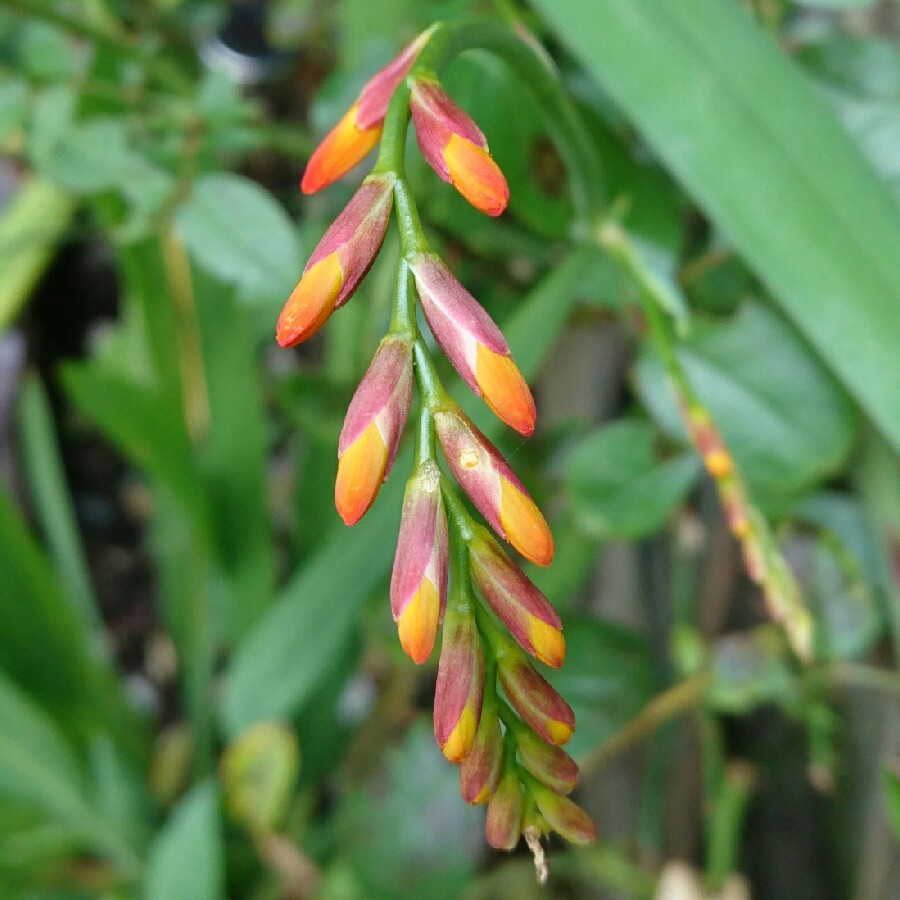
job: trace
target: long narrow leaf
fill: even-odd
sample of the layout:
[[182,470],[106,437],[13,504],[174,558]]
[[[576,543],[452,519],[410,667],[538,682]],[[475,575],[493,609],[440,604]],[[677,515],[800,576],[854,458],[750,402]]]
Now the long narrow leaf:
[[536,0],[536,6],[643,134],[669,168],[726,233],[827,362],[896,448],[900,446],[900,379],[896,378],[896,340],[900,327],[900,212],[830,108],[740,4],[718,0],[575,0]]

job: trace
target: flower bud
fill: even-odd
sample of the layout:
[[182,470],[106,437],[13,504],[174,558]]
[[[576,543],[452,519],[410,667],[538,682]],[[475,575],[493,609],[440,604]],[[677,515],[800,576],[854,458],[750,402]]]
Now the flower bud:
[[470,563],[475,582],[489,604],[523,649],[550,666],[560,667],[565,657],[565,645],[560,618],[545,596],[506,555],[498,543],[484,530],[470,543]]
[[455,611],[446,615],[443,630],[443,643],[440,657],[434,704],[434,730],[436,741],[449,762],[459,763],[467,757],[473,746],[480,721],[484,683],[484,656],[474,619],[469,612]]
[[356,101],[314,151],[307,165],[301,184],[302,191],[307,194],[315,192],[336,181],[361,161],[379,141],[387,108],[393,93],[408,73],[419,53],[433,32],[433,28],[422,33],[403,50],[394,60],[382,69],[366,83]]
[[354,525],[371,506],[393,463],[411,403],[412,383],[412,350],[408,340],[389,336],[382,341],[348,408],[338,446],[339,463],[335,489],[335,501],[338,512],[347,525]]
[[494,530],[512,544],[522,555],[541,566],[550,565],[554,552],[553,539],[547,523],[520,481],[497,450],[458,407],[437,412],[434,417],[437,434],[449,466],[456,479]]
[[548,743],[530,732],[523,729],[517,736],[518,754],[523,766],[536,778],[556,793],[568,794],[578,783],[579,772],[577,764],[566,752],[559,747]]
[[335,309],[347,302],[369,270],[383,243],[392,206],[394,177],[388,176],[368,177],[326,232],[309,259],[303,275],[284,307],[277,325],[277,341],[283,347],[294,346],[308,339],[319,330]]
[[514,772],[508,769],[503,774],[496,789],[488,804],[485,826],[485,832],[488,843],[496,849],[513,850],[518,843],[522,832],[522,823],[524,811],[524,791]]
[[428,461],[419,466],[407,483],[403,504],[400,528],[390,588],[392,612],[404,651],[419,665],[429,657],[434,644],[440,619],[446,605],[448,569],[448,527],[440,489],[440,471],[434,462]]
[[506,208],[509,198],[509,189],[505,178],[488,151],[488,146],[484,135],[470,117],[452,101],[438,81],[432,78],[419,77],[413,80],[411,86],[411,109],[418,145],[424,157],[440,178],[454,186],[467,201],[481,211],[493,216],[499,216]]
[[498,668],[499,679],[510,703],[521,717],[538,736],[551,743],[557,745],[565,744],[570,738],[575,728],[574,714],[568,704],[536,670],[532,665],[517,653],[501,658]]
[[475,393],[483,398],[494,413],[509,426],[528,437],[533,433],[536,414],[533,397],[527,384],[510,356],[508,344],[499,329],[485,310],[460,283],[436,254],[426,253],[417,256],[411,264],[425,315],[436,340],[461,376]]
[[596,825],[587,813],[567,797],[558,794],[538,784],[533,784],[531,792],[538,809],[548,824],[567,841],[581,845],[593,842],[597,835]]
[[503,756],[503,741],[499,720],[495,712],[484,709],[472,749],[460,766],[460,788],[462,797],[467,803],[476,804],[485,803],[495,792],[501,775]]

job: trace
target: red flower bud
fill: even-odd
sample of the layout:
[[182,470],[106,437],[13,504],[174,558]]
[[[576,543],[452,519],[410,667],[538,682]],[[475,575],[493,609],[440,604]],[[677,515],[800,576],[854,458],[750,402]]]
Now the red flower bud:
[[524,810],[524,791],[518,779],[512,770],[506,770],[500,779],[497,789],[489,801],[485,825],[485,832],[488,843],[496,849],[513,850],[518,843],[521,835]]
[[370,507],[392,466],[410,407],[413,375],[411,344],[406,340],[389,336],[382,341],[348,408],[338,446],[339,463],[335,489],[335,499],[337,510],[347,525],[354,525]]
[[443,630],[443,642],[439,664],[434,706],[434,730],[436,741],[449,761],[459,763],[467,757],[473,746],[480,721],[484,682],[484,656],[474,619],[468,612],[452,611],[446,615]]
[[479,726],[472,749],[460,766],[460,783],[461,795],[466,802],[472,804],[485,803],[495,792],[501,775],[503,756],[503,741],[498,716],[494,713],[483,710]]
[[536,414],[534,401],[527,384],[510,356],[508,344],[499,329],[484,309],[453,275],[436,254],[428,253],[417,256],[411,264],[425,315],[437,342],[471,389],[484,400],[496,415],[509,426],[529,437],[533,433]]
[[561,666],[565,656],[565,645],[560,618],[548,600],[517,566],[512,563],[494,539],[486,532],[482,532],[470,545],[470,559],[472,574],[481,592],[494,611],[522,647],[543,662],[554,667]]
[[394,180],[392,176],[376,176],[366,180],[325,234],[310,257],[301,279],[282,311],[277,326],[277,341],[283,347],[290,347],[305,341],[317,332],[334,311],[348,301],[374,261],[383,243],[391,210]]
[[554,555],[553,539],[546,521],[517,477],[497,450],[459,408],[437,412],[434,417],[437,434],[449,465],[456,479],[494,530],[508,541],[524,556],[541,566],[549,565]]
[[498,670],[499,678],[508,700],[524,721],[541,737],[552,744],[563,745],[569,740],[575,728],[574,714],[568,704],[536,670],[533,666],[517,653],[500,659]]
[[433,32],[433,28],[422,33],[413,41],[392,61],[367,82],[356,101],[316,149],[309,160],[301,184],[302,191],[307,194],[315,192],[339,179],[362,160],[379,141],[388,104],[394,92],[406,76],[421,50]]
[[484,135],[470,117],[450,99],[439,82],[430,78],[414,78],[411,87],[411,108],[418,144],[424,157],[440,178],[454,186],[476,208],[492,216],[499,216],[506,208],[509,198],[509,189],[504,176],[488,151],[488,146]]
[[530,732],[523,729],[518,736],[517,748],[520,759],[525,768],[536,778],[556,793],[567,794],[577,785],[579,774],[578,766],[570,756],[559,747],[548,743]]
[[440,619],[446,606],[448,563],[448,528],[440,490],[440,473],[436,465],[429,461],[420,466],[408,481],[404,498],[400,529],[391,582],[391,606],[403,649],[417,663],[423,663],[430,654],[434,644]]

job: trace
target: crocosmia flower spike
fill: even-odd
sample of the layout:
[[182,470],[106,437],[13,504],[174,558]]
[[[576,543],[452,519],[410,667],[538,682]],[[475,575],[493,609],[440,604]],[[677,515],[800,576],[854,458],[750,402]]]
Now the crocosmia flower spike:
[[394,177],[388,174],[367,179],[327,231],[313,252],[301,278],[282,311],[276,329],[277,342],[283,347],[295,346],[313,336],[329,318],[333,311],[348,301],[371,266],[383,243],[392,206]]
[[339,460],[335,491],[336,508],[347,526],[355,524],[371,506],[393,463],[411,403],[412,381],[412,349],[409,341],[394,336],[383,340],[350,404],[339,440],[338,451]]
[[484,309],[453,275],[436,254],[428,253],[416,257],[411,264],[425,315],[437,342],[471,389],[482,398],[500,419],[525,436],[530,436],[534,430],[536,414],[534,401],[529,388],[510,355],[508,344],[499,329]]
[[392,611],[403,649],[419,665],[431,655],[441,616],[446,605],[448,572],[448,527],[440,490],[440,471],[435,463],[428,461],[419,466],[407,484],[390,590]]
[[419,147],[424,157],[440,178],[454,186],[467,201],[481,211],[492,216],[499,216],[506,208],[509,198],[509,190],[505,177],[491,156],[484,135],[470,117],[452,101],[438,81],[431,78],[420,77],[411,80],[411,109]]
[[434,29],[432,28],[419,35],[392,61],[367,82],[356,101],[316,149],[309,160],[301,184],[302,191],[307,194],[313,193],[329,185],[340,178],[361,161],[379,141],[387,108],[392,95],[409,71]]
[[546,566],[552,561],[554,550],[553,538],[545,519],[522,484],[497,450],[459,408],[437,412],[434,417],[437,434],[449,466],[456,479],[485,518],[499,535],[507,540],[524,556],[539,565]]

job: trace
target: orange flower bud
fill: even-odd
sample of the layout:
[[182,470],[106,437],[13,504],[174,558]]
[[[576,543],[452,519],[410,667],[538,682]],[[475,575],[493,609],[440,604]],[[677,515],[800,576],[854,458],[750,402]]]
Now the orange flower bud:
[[523,766],[536,778],[556,793],[567,794],[578,784],[579,770],[574,760],[560,747],[548,743],[529,731],[523,730],[518,735],[517,749]]
[[502,658],[499,663],[498,672],[502,687],[511,705],[538,736],[555,745],[565,744],[570,738],[575,728],[574,714],[568,704],[536,670],[530,663],[516,653]]
[[338,446],[339,463],[335,491],[335,499],[337,510],[347,525],[354,525],[371,506],[393,463],[411,403],[412,381],[412,350],[408,340],[388,336],[382,342],[354,396],[348,409]]
[[482,398],[501,420],[526,436],[533,434],[536,415],[534,401],[527,384],[513,361],[505,338],[483,307],[465,289],[436,254],[424,253],[413,259],[411,266],[427,320],[437,342],[471,389]]
[[529,579],[510,560],[490,535],[483,531],[470,545],[471,570],[478,587],[493,610],[510,631],[522,648],[553,668],[561,666],[565,655],[565,643],[559,617],[547,599]]
[[276,330],[277,341],[283,347],[295,346],[313,336],[336,309],[348,301],[370,268],[382,245],[391,211],[394,179],[390,176],[376,176],[366,180],[325,234],[315,249],[298,284],[281,313]]
[[520,481],[497,450],[458,407],[436,413],[434,418],[437,434],[448,463],[456,479],[494,530],[508,541],[524,556],[542,567],[550,564],[554,553],[553,539],[547,523]]
[[433,28],[422,33],[403,50],[394,60],[382,69],[365,84],[357,100],[315,150],[308,163],[301,184],[301,190],[307,194],[315,192],[336,181],[361,161],[379,141],[387,108],[393,93],[407,75],[419,53],[433,32]]
[[443,643],[439,664],[434,706],[434,730],[436,741],[449,762],[459,763],[468,756],[473,746],[480,721],[484,686],[484,661],[483,652],[474,619],[468,612],[448,611],[443,628]]
[[472,749],[460,766],[460,788],[463,799],[470,804],[486,803],[496,790],[501,775],[503,756],[503,740],[497,714],[484,709]]
[[471,118],[451,100],[438,81],[431,78],[415,78],[411,86],[411,108],[418,145],[427,162],[442,179],[451,184],[476,208],[492,216],[499,216],[506,208],[509,198],[508,185],[501,171],[490,155],[485,137]]
[[434,644],[440,619],[446,604],[448,555],[448,528],[440,490],[440,473],[436,465],[429,461],[420,466],[408,481],[405,494],[399,535],[391,582],[391,605],[403,649],[417,663],[423,663],[429,656]]

